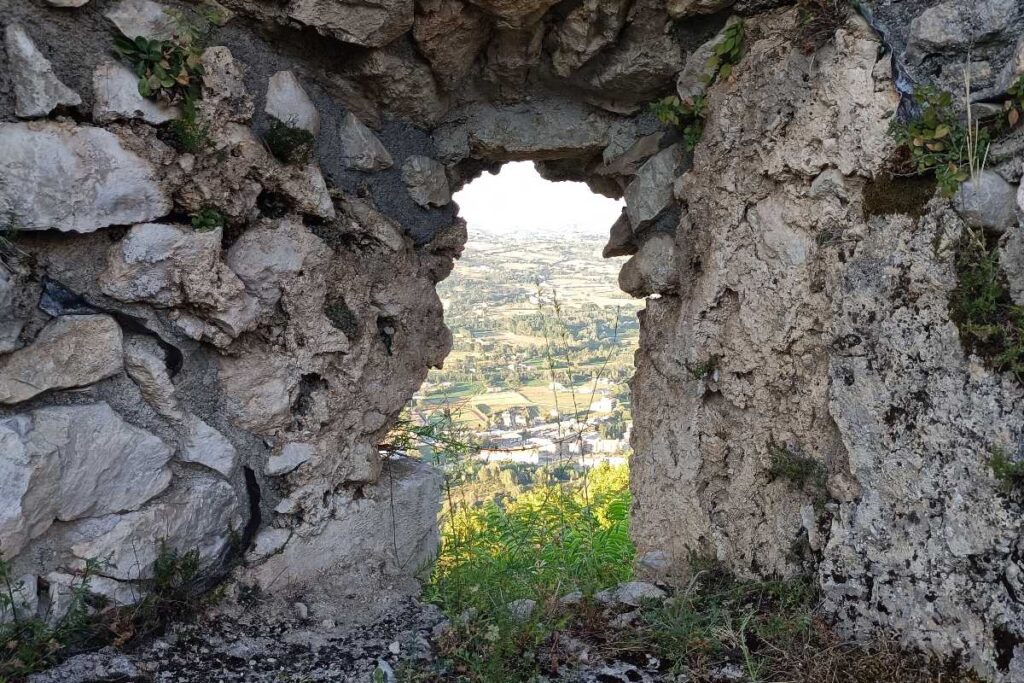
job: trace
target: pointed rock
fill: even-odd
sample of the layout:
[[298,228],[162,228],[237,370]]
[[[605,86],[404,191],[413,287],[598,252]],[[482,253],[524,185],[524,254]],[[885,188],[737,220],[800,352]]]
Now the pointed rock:
[[151,0],[122,0],[109,10],[105,14],[125,36],[133,39],[140,36],[150,39],[166,40],[173,37],[176,29],[174,17],[168,12],[165,7]]
[[402,177],[407,187],[409,194],[416,203],[423,207],[436,206],[444,206],[451,201],[450,189],[444,167],[437,161],[428,157],[419,155],[409,157],[402,166]]
[[80,96],[61,82],[57,77],[51,64],[38,49],[25,30],[18,24],[9,24],[5,31],[5,44],[9,62],[10,74],[13,81],[15,97],[15,114],[21,118],[38,118],[47,116],[59,106],[76,106],[81,104]]
[[344,118],[339,131],[339,135],[342,152],[342,162],[350,168],[370,172],[382,170],[393,166],[393,160],[390,154],[373,132],[367,127],[352,113],[348,113]]
[[292,71],[281,71],[272,75],[269,80],[266,98],[265,113],[290,126],[307,130],[315,135],[319,133],[320,125],[320,116],[312,101]]

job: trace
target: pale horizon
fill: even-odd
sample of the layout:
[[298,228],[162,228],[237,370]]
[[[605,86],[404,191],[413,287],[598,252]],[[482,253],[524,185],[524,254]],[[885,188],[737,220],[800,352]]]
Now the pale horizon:
[[553,182],[543,179],[535,169],[531,161],[505,163],[497,174],[485,173],[468,184],[453,197],[458,204],[460,216],[466,220],[471,240],[475,232],[497,233],[506,235],[565,234],[607,235],[610,228],[619,216],[624,205],[623,201],[608,198],[591,191],[585,183],[566,181]]

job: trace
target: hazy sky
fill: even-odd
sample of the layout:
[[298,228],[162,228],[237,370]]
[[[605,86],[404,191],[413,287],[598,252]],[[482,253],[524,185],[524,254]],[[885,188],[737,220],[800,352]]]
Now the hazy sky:
[[594,193],[582,182],[551,182],[543,179],[535,170],[532,162],[510,162],[503,166],[498,174],[484,173],[453,196],[460,207],[460,215],[466,220],[471,238],[474,230],[509,233],[518,231],[531,232],[581,232],[605,235],[621,213],[622,203]]

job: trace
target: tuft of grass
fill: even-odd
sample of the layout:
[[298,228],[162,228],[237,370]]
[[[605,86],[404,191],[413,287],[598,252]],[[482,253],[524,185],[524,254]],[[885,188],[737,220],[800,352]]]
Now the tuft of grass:
[[825,45],[831,40],[837,30],[845,24],[849,17],[852,10],[849,0],[798,0],[797,4],[799,12],[800,32],[804,50],[808,54],[812,54]]
[[1024,461],[1011,460],[1002,448],[996,446],[992,451],[989,463],[995,478],[999,481],[1005,493],[1024,487]]
[[771,457],[769,472],[773,477],[785,479],[793,483],[799,488],[810,486],[817,490],[823,490],[825,487],[827,475],[824,465],[813,457],[801,454],[781,445],[773,443],[768,445]]
[[707,359],[692,366],[687,362],[684,361],[684,365],[691,379],[696,380],[701,380],[713,374],[717,368],[719,360],[718,356],[712,355]]
[[955,264],[958,282],[950,297],[950,316],[959,329],[962,343],[967,351],[975,353],[985,359],[995,371],[1011,373],[1024,383],[1024,308],[1015,304],[1011,298],[1006,278],[999,265],[999,252],[997,244],[986,237],[982,231],[966,229],[958,247]]
[[191,223],[195,231],[200,232],[206,232],[226,227],[226,220],[222,213],[215,207],[205,207],[196,213],[191,215]]
[[312,157],[315,138],[310,131],[272,118],[269,130],[263,140],[273,156],[283,163],[299,165],[308,163]]

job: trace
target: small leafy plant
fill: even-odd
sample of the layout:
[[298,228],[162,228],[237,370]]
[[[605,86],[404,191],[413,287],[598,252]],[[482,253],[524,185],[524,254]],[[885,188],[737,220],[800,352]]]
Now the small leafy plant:
[[309,130],[272,118],[269,130],[264,138],[265,144],[273,156],[283,163],[301,165],[309,162],[312,157],[315,138]]
[[115,52],[131,66],[138,78],[138,91],[141,96],[171,103],[179,103],[198,98],[202,80],[201,49],[191,41],[148,39],[142,36],[131,38],[120,36],[115,39]]
[[1024,76],[1020,76],[1007,90],[1009,98],[1004,104],[1004,108],[1007,123],[1011,128],[1017,126],[1024,115]]
[[708,71],[705,77],[705,83],[710,87],[716,80],[729,78],[732,74],[733,66],[739,62],[742,55],[743,46],[745,35],[745,27],[743,21],[736,21],[727,25],[723,30],[723,40],[715,46],[713,55],[708,61],[706,66]]
[[672,95],[658,100],[651,104],[651,112],[664,124],[673,126],[681,130],[686,148],[692,152],[703,133],[705,112],[705,98],[700,95],[694,97],[692,101],[682,102],[678,96]]
[[219,228],[224,228],[226,224],[223,214],[217,209],[213,207],[206,207],[191,216],[191,223],[194,229],[198,232],[207,232]]
[[920,107],[920,114],[908,121],[894,121],[890,131],[897,143],[908,151],[912,171],[919,174],[934,173],[941,195],[948,197],[954,195],[962,183],[970,177],[975,160],[985,158],[989,143],[989,132],[985,129],[968,130],[958,119],[950,93],[928,86],[922,86],[915,89],[914,96]]

